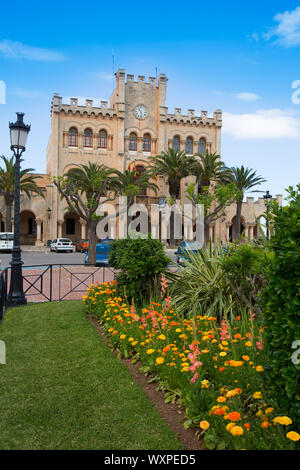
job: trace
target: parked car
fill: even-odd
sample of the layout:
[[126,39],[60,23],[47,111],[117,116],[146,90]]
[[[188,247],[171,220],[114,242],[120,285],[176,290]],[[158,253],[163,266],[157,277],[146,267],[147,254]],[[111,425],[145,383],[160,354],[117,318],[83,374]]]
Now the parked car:
[[[111,243],[114,241],[111,239],[102,239],[104,240],[100,240],[100,242],[96,244],[96,266],[108,266],[108,258],[111,247]],[[86,265],[87,263],[88,257],[88,253],[86,253],[85,262]]]
[[188,259],[190,253],[196,254],[201,250],[202,246],[199,242],[198,242],[185,241],[181,242],[176,253],[177,257],[177,263],[180,264],[184,264],[184,262],[189,260],[189,257]]
[[57,252],[61,251],[72,252],[74,251],[74,246],[71,240],[67,238],[58,238],[54,240],[53,240],[51,244],[50,245],[50,251],[53,252],[53,251]]
[[88,240],[81,240],[76,242],[75,243],[75,250],[78,252],[84,253],[83,252],[88,250]]
[[0,235],[0,251],[12,251],[13,247],[14,238],[14,234],[11,232],[1,232]]

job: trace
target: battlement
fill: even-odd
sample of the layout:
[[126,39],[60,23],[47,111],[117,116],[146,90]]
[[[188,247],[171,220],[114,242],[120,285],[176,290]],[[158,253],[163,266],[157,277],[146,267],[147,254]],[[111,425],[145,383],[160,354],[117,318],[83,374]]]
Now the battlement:
[[156,81],[157,83],[156,77],[151,76],[147,78],[149,79],[147,80],[144,75],[139,75],[137,76],[137,80],[135,80],[135,76],[132,74],[127,74],[126,79],[126,84],[135,83],[142,83],[150,85],[156,86]]
[[168,109],[165,107],[164,120],[174,123],[189,123],[206,125],[210,126],[215,125],[218,127],[222,127],[222,111],[219,109],[215,111],[211,117],[208,116],[208,112],[204,110],[201,110],[199,115],[196,114],[194,109],[188,109],[187,114],[183,114],[181,108],[175,108],[173,114],[167,113]]
[[108,101],[104,100],[97,100],[82,98],[71,97],[65,100],[69,102],[64,102],[62,97],[58,93],[54,93],[52,100],[51,107],[51,112],[57,113],[61,111],[68,113],[77,113],[81,114],[86,113],[90,114],[93,113],[98,114],[102,114],[117,115],[116,110],[110,109],[108,105]]

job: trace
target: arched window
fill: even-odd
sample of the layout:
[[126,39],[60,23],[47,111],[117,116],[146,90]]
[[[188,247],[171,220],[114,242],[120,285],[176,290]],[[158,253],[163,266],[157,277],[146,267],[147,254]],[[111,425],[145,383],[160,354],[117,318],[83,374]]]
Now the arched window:
[[143,143],[143,151],[146,152],[151,152],[151,136],[149,134],[145,134],[144,136]]
[[186,142],[186,147],[185,152],[188,154],[193,154],[193,138],[191,137],[187,137]]
[[173,137],[173,146],[172,144],[173,150],[178,151],[180,151],[180,138],[178,135]]
[[202,155],[204,155],[206,152],[206,142],[205,138],[201,138],[199,141],[198,149],[198,153]]
[[129,148],[130,151],[137,151],[137,137],[135,133],[131,133],[130,135]]
[[[136,168],[136,180],[138,185],[138,180],[141,175],[145,172],[145,170],[144,166],[141,165],[137,165]],[[145,196],[147,195],[147,191],[146,188],[141,188],[139,192],[140,197],[141,196]]]
[[76,128],[74,127],[72,127],[69,131],[69,146],[77,147],[78,145],[78,132]]
[[104,130],[102,130],[99,132],[99,136],[98,147],[103,149],[107,149],[107,132]]
[[86,129],[84,132],[84,147],[92,147],[93,145],[93,137],[92,130],[90,129]]

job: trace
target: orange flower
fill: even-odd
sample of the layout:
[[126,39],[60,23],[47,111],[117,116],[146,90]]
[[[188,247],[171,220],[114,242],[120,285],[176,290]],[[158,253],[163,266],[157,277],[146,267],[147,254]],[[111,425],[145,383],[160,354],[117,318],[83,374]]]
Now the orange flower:
[[267,429],[270,425],[269,421],[263,421],[261,424],[262,429]]
[[247,431],[249,431],[251,426],[250,425],[249,423],[245,423],[244,426],[245,427]]
[[235,422],[240,420],[241,418],[240,413],[236,412],[232,412],[228,414],[227,417],[229,420]]

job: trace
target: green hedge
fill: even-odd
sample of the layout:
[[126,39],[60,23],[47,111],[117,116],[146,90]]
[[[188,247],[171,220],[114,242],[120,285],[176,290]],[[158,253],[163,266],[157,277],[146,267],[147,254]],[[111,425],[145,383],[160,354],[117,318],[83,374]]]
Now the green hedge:
[[[275,399],[300,423],[300,364],[296,364],[292,357],[294,352],[293,345],[295,341],[300,340],[300,184],[297,190],[289,189],[289,205],[275,210],[274,225],[274,235],[271,241],[271,247],[274,252],[274,259],[267,276],[267,284],[263,291],[262,306],[266,328],[266,349],[269,359],[269,366],[266,372],[267,381]],[[300,352],[297,357],[300,359]]]

